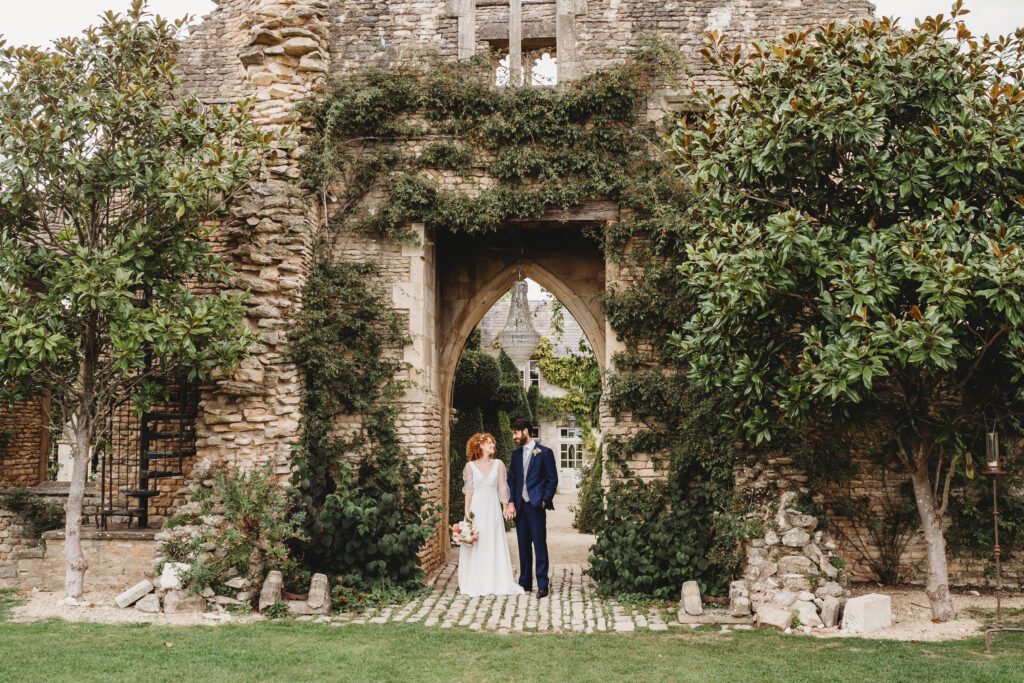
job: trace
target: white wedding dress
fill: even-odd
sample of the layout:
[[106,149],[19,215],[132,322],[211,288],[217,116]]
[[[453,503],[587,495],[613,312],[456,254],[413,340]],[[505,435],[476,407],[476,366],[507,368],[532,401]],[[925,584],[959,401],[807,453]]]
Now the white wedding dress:
[[458,571],[459,589],[462,594],[470,596],[495,595],[515,595],[524,593],[524,589],[514,580],[501,505],[509,501],[509,491],[504,463],[500,460],[494,460],[489,472],[484,476],[472,461],[465,466],[463,493],[473,493],[469,509],[474,514],[474,522],[479,532],[479,540],[473,545],[461,545]]

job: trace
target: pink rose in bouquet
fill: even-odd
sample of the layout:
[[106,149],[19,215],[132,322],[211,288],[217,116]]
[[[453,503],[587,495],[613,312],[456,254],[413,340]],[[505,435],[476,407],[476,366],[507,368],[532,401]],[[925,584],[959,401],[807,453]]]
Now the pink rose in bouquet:
[[457,546],[466,545],[471,545],[477,542],[479,538],[479,532],[474,523],[474,516],[471,512],[466,520],[457,523],[452,526],[452,543]]

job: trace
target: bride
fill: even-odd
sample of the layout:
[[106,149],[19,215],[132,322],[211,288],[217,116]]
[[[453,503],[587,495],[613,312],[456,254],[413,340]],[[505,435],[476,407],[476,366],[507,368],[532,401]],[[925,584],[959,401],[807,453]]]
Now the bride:
[[458,576],[460,593],[470,596],[523,594],[524,589],[514,580],[502,512],[503,506],[510,499],[505,464],[494,458],[496,443],[494,437],[486,432],[472,436],[467,443],[467,463],[463,473],[466,517],[471,511],[480,536],[475,544],[463,544],[460,549]]

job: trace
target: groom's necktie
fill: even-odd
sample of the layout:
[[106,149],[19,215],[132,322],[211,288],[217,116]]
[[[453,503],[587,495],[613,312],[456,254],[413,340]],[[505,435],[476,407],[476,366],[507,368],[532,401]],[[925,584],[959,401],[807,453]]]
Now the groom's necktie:
[[530,461],[532,449],[529,449],[524,446],[523,451],[523,500],[527,502],[530,501],[527,490],[526,483],[526,478]]

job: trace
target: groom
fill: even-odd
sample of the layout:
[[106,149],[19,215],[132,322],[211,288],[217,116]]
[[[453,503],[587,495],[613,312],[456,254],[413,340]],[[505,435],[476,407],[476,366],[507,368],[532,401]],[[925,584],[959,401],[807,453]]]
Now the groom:
[[547,597],[549,584],[548,573],[548,554],[546,540],[546,510],[553,510],[553,501],[558,481],[555,459],[551,449],[536,443],[530,433],[531,425],[527,420],[519,419],[512,422],[513,438],[518,447],[513,453],[511,466],[508,471],[508,481],[510,492],[510,501],[506,507],[505,515],[519,517],[516,526],[519,550],[520,568],[519,584],[528,592],[532,590],[533,554],[536,550],[536,574],[539,598]]

